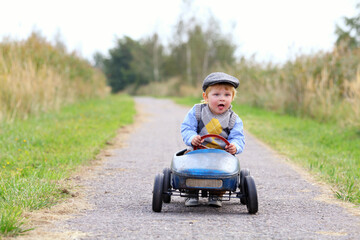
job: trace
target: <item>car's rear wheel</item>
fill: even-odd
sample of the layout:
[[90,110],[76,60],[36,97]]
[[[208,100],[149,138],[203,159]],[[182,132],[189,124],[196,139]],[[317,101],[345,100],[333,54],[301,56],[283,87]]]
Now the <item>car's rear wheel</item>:
[[[242,169],[240,172],[240,183],[239,185],[240,191],[244,196],[245,191],[245,177],[250,175],[250,173],[249,169]],[[246,198],[245,196],[243,197],[241,197],[240,200],[241,204],[246,205]]]
[[251,176],[246,176],[245,179],[244,183],[245,181],[244,188],[245,186],[246,203],[248,211],[250,214],[254,214],[258,212],[258,200],[256,186],[254,180]]
[[163,185],[163,174],[157,174],[154,181],[153,195],[152,206],[152,210],[155,212],[161,212],[162,206]]
[[167,194],[167,193],[171,191],[171,169],[169,168],[165,168],[163,171],[163,198],[162,198],[164,203],[170,203],[171,199],[171,195]]

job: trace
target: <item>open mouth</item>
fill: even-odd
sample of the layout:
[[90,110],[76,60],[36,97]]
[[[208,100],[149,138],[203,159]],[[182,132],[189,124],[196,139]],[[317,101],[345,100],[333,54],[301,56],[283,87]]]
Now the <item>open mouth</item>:
[[223,110],[225,107],[225,105],[223,104],[219,104],[218,107],[219,110],[222,111],[223,111]]

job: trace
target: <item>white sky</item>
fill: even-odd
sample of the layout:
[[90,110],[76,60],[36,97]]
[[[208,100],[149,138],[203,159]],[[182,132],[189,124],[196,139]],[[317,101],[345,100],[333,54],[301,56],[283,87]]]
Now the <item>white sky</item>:
[[[175,25],[181,12],[182,0],[60,0],[0,0],[0,41],[5,37],[10,37],[14,39],[26,39],[34,29],[41,32],[48,40],[52,41],[57,33],[61,34],[62,40],[66,45],[69,51],[75,50],[90,61],[95,51],[107,54],[108,50],[115,47],[115,39],[126,35],[136,40],[151,35],[155,32],[159,33],[161,38],[164,42],[169,41],[172,37]],[[344,16],[351,17],[358,15],[355,6],[358,0],[199,0],[193,0],[193,7],[196,11],[197,17],[201,18],[210,11],[222,25],[223,34],[232,32],[234,42],[239,46],[238,53],[247,57],[256,54],[257,61],[265,61],[282,62],[293,57],[297,54],[315,52],[322,50],[326,51],[331,49],[336,39],[334,32],[336,23],[342,25]]]

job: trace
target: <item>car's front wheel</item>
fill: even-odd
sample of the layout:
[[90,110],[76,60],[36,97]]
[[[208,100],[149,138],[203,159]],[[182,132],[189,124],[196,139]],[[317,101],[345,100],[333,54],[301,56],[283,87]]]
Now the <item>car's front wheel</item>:
[[[245,177],[250,175],[250,173],[249,169],[245,168],[240,171],[240,183],[239,185],[240,191],[243,195],[245,192]],[[246,205],[246,197],[241,197],[240,200],[241,204]]]
[[152,206],[152,210],[155,212],[161,212],[162,207],[163,185],[163,174],[157,174],[154,181],[153,194]]
[[258,202],[256,186],[253,178],[251,177],[253,176],[246,176],[245,179],[244,183],[246,199],[246,203],[248,211],[250,214],[254,214],[258,212]]

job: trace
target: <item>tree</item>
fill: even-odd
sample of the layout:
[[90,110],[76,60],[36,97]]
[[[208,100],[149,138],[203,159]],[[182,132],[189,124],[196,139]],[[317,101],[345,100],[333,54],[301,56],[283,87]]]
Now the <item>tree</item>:
[[94,63],[94,67],[99,69],[103,71],[104,71],[104,62],[105,58],[100,52],[96,52],[93,56]]
[[112,88],[112,92],[117,92],[122,90],[131,85],[133,85],[136,89],[138,86],[147,84],[153,81],[160,81],[162,77],[163,47],[159,42],[158,35],[154,34],[153,36],[143,40],[137,41],[134,40],[129,37],[125,37],[122,39],[118,39],[116,47],[109,50],[109,58],[104,58],[101,54],[97,53],[94,56],[95,66],[103,70],[107,77],[108,83]]
[[[336,27],[335,34],[337,35],[336,46],[343,45],[351,49],[360,47],[360,12],[359,15],[350,18],[344,17],[345,29],[341,28],[338,24]],[[360,4],[357,4],[356,8],[357,7],[360,11]]]
[[110,57],[105,59],[104,60],[104,71],[106,75],[108,80],[108,84],[112,87],[112,92],[117,92],[124,89],[124,88],[132,83],[136,81],[136,75],[131,69],[131,63],[133,59],[133,56],[130,50],[135,47],[138,43],[129,37],[125,37],[122,39],[118,39],[117,44],[115,48],[109,50]]
[[176,73],[186,79],[188,83],[195,85],[200,81],[211,71],[216,68],[234,64],[235,60],[234,54],[237,47],[232,42],[231,36],[227,36],[222,33],[218,21],[211,15],[206,24],[202,24],[193,17],[189,18],[192,24],[186,24],[186,20],[180,19],[176,27],[177,31],[176,31],[172,45],[170,47],[171,51],[172,61],[176,63]]
[[149,82],[155,81],[159,81],[162,79],[162,75],[163,53],[163,46],[160,44],[158,35],[155,32],[152,36],[140,41],[138,48],[134,49],[132,53],[134,58],[132,62],[132,67],[134,71],[141,75],[143,80],[140,84],[145,84]]

